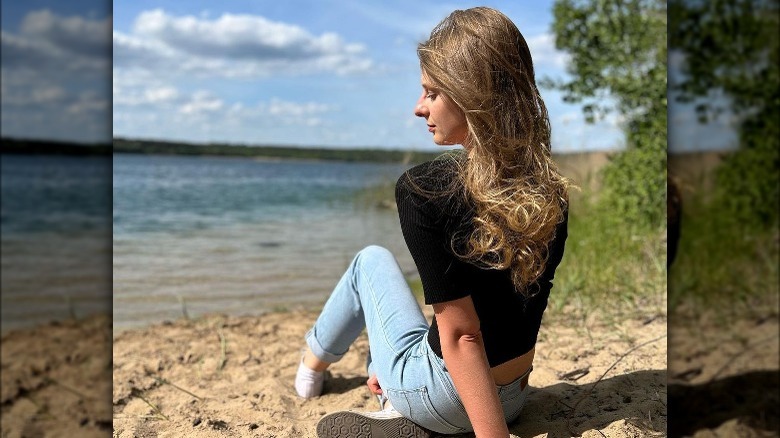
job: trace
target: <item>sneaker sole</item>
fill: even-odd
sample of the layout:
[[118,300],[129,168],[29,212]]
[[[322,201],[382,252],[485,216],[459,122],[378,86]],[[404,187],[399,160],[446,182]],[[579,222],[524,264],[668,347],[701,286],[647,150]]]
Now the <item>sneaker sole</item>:
[[403,417],[387,418],[373,418],[357,412],[344,411],[329,414],[322,418],[317,425],[317,438],[428,438],[434,436],[431,432]]

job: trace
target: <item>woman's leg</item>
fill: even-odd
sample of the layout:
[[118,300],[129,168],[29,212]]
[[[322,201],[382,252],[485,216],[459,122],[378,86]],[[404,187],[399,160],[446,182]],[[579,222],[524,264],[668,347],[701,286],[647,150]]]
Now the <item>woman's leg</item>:
[[[311,331],[307,335],[307,342],[313,354],[322,362],[331,363],[340,360],[365,326],[368,332],[370,353],[370,369],[376,373],[379,384],[397,412],[390,411],[363,414],[347,411],[333,413],[323,418],[317,426],[321,436],[353,436],[340,433],[342,421],[378,432],[387,431],[405,430],[404,436],[429,436],[429,429],[444,433],[459,433],[467,430],[468,420],[462,405],[455,403],[457,393],[444,368],[443,361],[431,352],[427,340],[429,326],[398,265],[391,253],[384,248],[372,246],[359,252],[338,284]],[[453,417],[464,425],[457,425],[446,420]]]
[[381,386],[383,376],[390,372],[388,367],[425,336],[428,326],[417,301],[411,292],[396,260],[388,250],[377,246],[369,246],[358,253],[337,285],[325,305],[313,328],[305,336],[310,351],[314,357],[326,365],[340,360],[363,329],[367,328],[371,353],[374,362],[382,365],[375,367]]

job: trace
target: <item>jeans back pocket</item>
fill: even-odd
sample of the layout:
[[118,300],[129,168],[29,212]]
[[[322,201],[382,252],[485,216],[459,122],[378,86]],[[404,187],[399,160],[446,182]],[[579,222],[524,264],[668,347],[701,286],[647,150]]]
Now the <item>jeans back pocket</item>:
[[[388,397],[396,410],[407,418],[419,425],[432,431],[444,434],[453,434],[465,432],[468,430],[461,427],[456,426],[446,419],[436,408],[433,403],[426,387],[425,386],[411,390],[401,390],[385,389]],[[448,408],[444,406],[439,409],[443,411]]]

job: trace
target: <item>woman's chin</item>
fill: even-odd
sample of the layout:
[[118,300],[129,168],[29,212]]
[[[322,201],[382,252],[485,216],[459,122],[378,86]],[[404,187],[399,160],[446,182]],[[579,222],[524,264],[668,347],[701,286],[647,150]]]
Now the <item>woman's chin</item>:
[[451,146],[462,145],[465,141],[465,139],[459,138],[454,139],[450,138],[444,138],[438,137],[434,134],[433,141],[436,145],[443,146]]
[[445,140],[439,139],[437,139],[434,137],[433,141],[436,145],[441,146],[452,146],[458,144],[458,143],[444,139]]

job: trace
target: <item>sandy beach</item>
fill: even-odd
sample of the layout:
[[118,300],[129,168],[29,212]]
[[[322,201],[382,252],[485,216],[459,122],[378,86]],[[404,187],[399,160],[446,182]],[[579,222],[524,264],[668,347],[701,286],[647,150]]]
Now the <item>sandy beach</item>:
[[[198,319],[173,321],[122,332],[113,337],[113,363],[109,353],[112,343],[110,317],[96,316],[5,333],[2,340],[2,437],[106,437],[111,429],[114,437],[313,437],[320,416],[341,409],[375,410],[378,405],[365,386],[364,358],[369,346],[363,335],[342,361],[332,366],[323,397],[302,401],[291,386],[304,334],[317,316],[311,311],[293,310],[254,316],[209,315]],[[674,326],[668,340],[666,315],[636,315],[619,319],[596,313],[566,321],[566,308],[544,322],[539,339],[529,398],[521,419],[509,428],[518,437],[667,437],[667,426],[674,423],[684,436],[777,436],[778,372],[778,315],[734,322],[735,331],[702,330],[702,325]],[[667,406],[676,409],[667,420]],[[671,362],[667,373],[667,343]]]
[[[300,310],[253,317],[213,315],[194,321],[182,320],[124,332],[114,337],[113,410],[114,437],[207,437],[226,436],[249,437],[313,437],[318,419],[324,414],[341,409],[375,410],[378,404],[366,387],[364,365],[369,342],[363,334],[344,359],[331,367],[323,396],[310,400],[298,399],[292,386],[304,335],[316,317],[316,313]],[[635,318],[619,323],[604,323],[595,315],[586,321],[568,325],[548,325],[542,328],[535,367],[530,383],[533,389],[521,420],[510,427],[515,435],[526,437],[602,436],[615,437],[662,436],[666,428],[666,321],[663,316]]]
[[678,436],[715,437],[780,437],[780,344],[777,306],[756,306],[753,315],[731,318],[708,311],[696,316],[683,307],[670,319],[669,350],[669,373],[668,402],[670,419],[668,428],[677,432]]
[[20,329],[3,334],[0,353],[2,374],[1,391],[2,403],[1,437],[15,438],[24,437],[106,437],[112,428],[112,410],[109,402],[112,389],[111,376],[111,318],[103,313],[82,319],[50,323],[32,328]]

